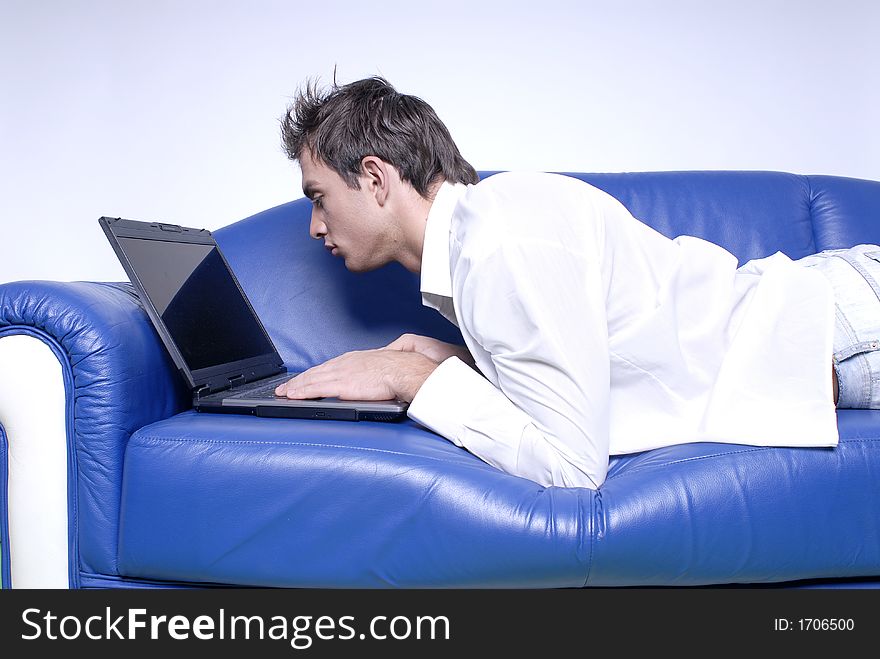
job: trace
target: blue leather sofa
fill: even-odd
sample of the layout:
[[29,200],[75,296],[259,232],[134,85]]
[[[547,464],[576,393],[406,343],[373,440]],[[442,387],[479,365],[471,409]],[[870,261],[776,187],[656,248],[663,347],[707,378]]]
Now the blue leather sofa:
[[[880,411],[840,410],[841,443],[834,449],[766,448],[743,445],[691,444],[614,457],[601,489],[549,488],[501,472],[409,420],[397,423],[309,421],[195,413],[181,381],[129,284],[30,281],[0,285],[0,343],[21,334],[44,343],[59,361],[65,401],[67,578],[70,587],[117,587],[222,584],[294,587],[549,587],[756,584],[880,586]],[[307,234],[310,203],[302,199],[265,211],[214,233],[290,370],[301,370],[347,350],[380,347],[406,331],[461,342],[457,329],[421,304],[417,277],[395,265],[364,275],[351,274]],[[880,241],[880,181],[769,172],[696,171],[574,175],[616,196],[636,216],[668,236],[691,234],[717,242],[744,261],[782,251],[794,259],[824,249]],[[3,498],[3,585],[14,585],[16,554],[11,522],[18,502]],[[12,435],[12,421],[0,415],[1,467],[8,447],[37,438]]]

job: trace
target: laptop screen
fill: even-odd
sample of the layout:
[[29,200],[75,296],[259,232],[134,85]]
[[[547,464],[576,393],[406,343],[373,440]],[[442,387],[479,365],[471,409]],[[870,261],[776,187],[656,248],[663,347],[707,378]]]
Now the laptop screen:
[[122,237],[118,237],[119,243],[138,276],[142,285],[191,371],[212,367],[273,353],[274,348],[262,329],[231,275],[216,247],[211,245]]

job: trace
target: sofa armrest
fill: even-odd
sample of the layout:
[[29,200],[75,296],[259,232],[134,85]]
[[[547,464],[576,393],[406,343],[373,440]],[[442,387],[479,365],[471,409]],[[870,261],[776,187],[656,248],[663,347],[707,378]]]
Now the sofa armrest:
[[[9,537],[9,557],[13,586],[78,585],[80,573],[116,574],[116,547],[124,449],[131,434],[141,427],[176,414],[190,406],[190,395],[130,285],[87,282],[22,281],[0,285],[0,381],[0,424],[4,427],[9,454],[8,501]],[[31,503],[42,478],[43,518],[66,520],[66,546],[59,552],[66,555],[68,584],[47,584],[16,571],[16,552],[33,565],[41,565],[35,556],[51,551],[40,534],[27,532],[35,527]],[[49,502],[44,493],[53,489],[59,493]],[[61,463],[61,469],[48,472],[48,465]],[[66,487],[57,483],[66,472]],[[22,537],[30,535],[35,539],[31,544]]]

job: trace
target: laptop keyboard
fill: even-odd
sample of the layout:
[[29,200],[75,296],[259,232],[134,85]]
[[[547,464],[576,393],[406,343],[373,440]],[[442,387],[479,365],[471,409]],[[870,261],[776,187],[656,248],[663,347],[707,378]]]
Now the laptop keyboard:
[[226,398],[236,399],[243,398],[277,398],[274,391],[277,386],[290,380],[295,374],[285,374],[275,378],[266,383],[255,388],[248,388],[238,393],[226,396]]

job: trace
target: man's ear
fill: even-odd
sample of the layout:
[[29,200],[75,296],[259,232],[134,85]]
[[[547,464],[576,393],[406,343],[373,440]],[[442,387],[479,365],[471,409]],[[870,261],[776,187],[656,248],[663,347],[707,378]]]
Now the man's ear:
[[377,202],[380,206],[384,206],[387,200],[389,192],[389,185],[391,180],[389,168],[392,167],[380,158],[376,156],[366,156],[361,160],[362,178],[362,184],[368,185],[368,189],[375,197]]

